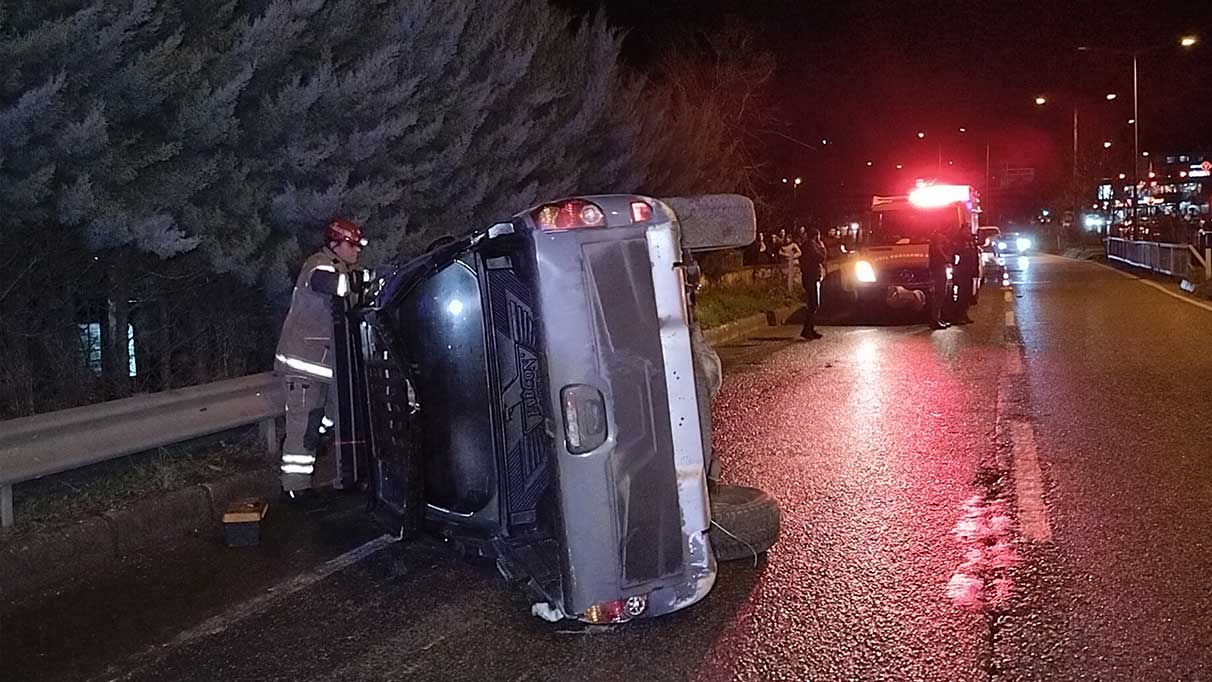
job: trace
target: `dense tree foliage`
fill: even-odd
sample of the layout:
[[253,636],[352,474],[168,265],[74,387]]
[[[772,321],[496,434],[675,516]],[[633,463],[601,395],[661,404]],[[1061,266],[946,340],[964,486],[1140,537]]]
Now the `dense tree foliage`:
[[318,244],[323,221],[338,214],[365,224],[373,242],[365,257],[372,262],[399,257],[440,235],[466,232],[550,197],[584,192],[641,191],[653,194],[742,189],[750,166],[731,137],[734,111],[718,101],[731,85],[717,82],[720,53],[701,70],[690,57],[649,78],[622,70],[619,37],[600,17],[574,17],[539,0],[196,0],[54,0],[0,3],[0,237],[0,342],[7,351],[0,368],[0,417],[240,374],[266,367],[294,268]]

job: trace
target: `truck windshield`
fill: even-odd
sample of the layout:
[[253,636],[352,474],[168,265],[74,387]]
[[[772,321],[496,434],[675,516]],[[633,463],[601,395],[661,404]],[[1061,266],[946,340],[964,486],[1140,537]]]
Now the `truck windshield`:
[[881,211],[875,213],[875,218],[863,241],[868,245],[877,246],[915,244],[927,244],[934,232],[941,230],[950,235],[958,231],[960,227],[958,211],[955,207],[951,206],[932,210],[916,209]]

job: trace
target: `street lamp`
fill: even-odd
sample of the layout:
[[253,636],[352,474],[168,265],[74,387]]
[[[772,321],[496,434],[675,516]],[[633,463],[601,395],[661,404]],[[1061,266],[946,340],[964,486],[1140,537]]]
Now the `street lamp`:
[[[1073,219],[1076,221],[1080,212],[1077,204],[1079,167],[1078,162],[1079,153],[1078,136],[1078,108],[1075,101],[1073,104],[1073,127],[1072,131],[1073,147],[1072,151],[1073,155],[1073,174],[1072,187],[1074,194],[1074,200]],[[1041,95],[1035,98],[1036,105],[1042,106],[1047,103],[1047,99]],[[1114,98],[1111,94],[1106,98],[1109,100]]]
[[[1131,54],[1133,66],[1133,117],[1130,122],[1134,130],[1133,196],[1132,214],[1134,230],[1135,228],[1138,198],[1139,159],[1141,155],[1139,149],[1139,136],[1138,59],[1140,55],[1158,51],[1172,45],[1171,42],[1149,48],[1134,50],[1119,50],[1112,48],[1083,46],[1077,47],[1079,51],[1112,53],[1126,56]],[[1179,45],[1184,48],[1190,48],[1197,44],[1199,37],[1192,35],[1186,35],[1179,38]]]
[[1112,142],[1110,141],[1104,141],[1103,144],[1104,149],[1108,149],[1112,146]]
[[1106,100],[1111,101],[1115,100],[1117,98],[1117,94],[1115,93],[1108,93],[1106,96]]

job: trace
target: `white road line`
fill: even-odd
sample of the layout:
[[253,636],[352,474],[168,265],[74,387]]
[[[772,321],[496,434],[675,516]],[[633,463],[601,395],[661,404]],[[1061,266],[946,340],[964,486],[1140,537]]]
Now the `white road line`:
[[1151,280],[1145,279],[1133,274],[1124,272],[1108,264],[1095,262],[1095,264],[1116,273],[1125,278],[1133,279],[1158,290],[1159,291],[1177,299],[1212,312],[1212,305],[1195,299],[1191,297],[1172,291],[1161,284]]
[[1012,290],[1005,290],[1004,293],[1004,300],[1007,302],[1012,302],[1014,298]]
[[165,656],[180,647],[206,636],[220,633],[235,624],[266,611],[273,602],[306,588],[342,570],[367,558],[398,541],[397,536],[383,535],[322,564],[309,572],[301,574],[268,589],[263,594],[233,607],[179,634],[168,642],[150,647],[127,662],[134,665],[119,679],[128,679],[146,665]]
[[1212,312],[1212,305],[1175,292],[1168,289],[1159,283],[1150,280],[1140,279],[1139,281],[1160,291],[1170,296]]
[[1005,325],[1008,327],[1015,327],[1015,315],[1013,310],[1007,310],[1005,313]]
[[1018,421],[1010,423],[1014,454],[1014,474],[1019,521],[1024,536],[1029,540],[1037,542],[1049,542],[1052,537],[1047,507],[1043,499],[1043,478],[1039,464],[1033,426],[1029,423]]
[[1020,354],[1017,349],[1017,346],[1012,345],[1007,347],[1007,362],[1006,371],[1008,375],[1015,376],[1023,374],[1024,368]]

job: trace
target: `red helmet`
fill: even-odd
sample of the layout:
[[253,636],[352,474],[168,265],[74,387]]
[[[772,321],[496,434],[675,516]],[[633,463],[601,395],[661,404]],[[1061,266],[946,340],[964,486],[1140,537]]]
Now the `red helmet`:
[[358,225],[348,219],[336,218],[329,222],[325,231],[325,239],[327,243],[336,242],[348,242],[363,247],[369,243],[364,237],[362,232]]

